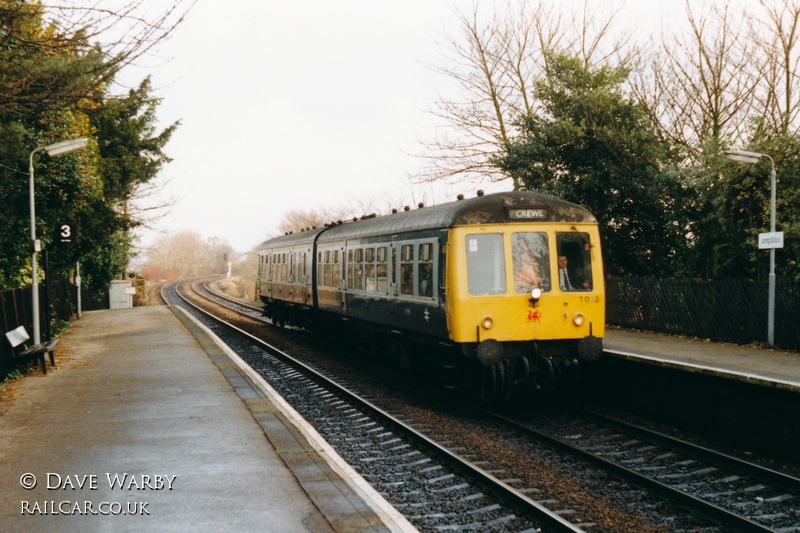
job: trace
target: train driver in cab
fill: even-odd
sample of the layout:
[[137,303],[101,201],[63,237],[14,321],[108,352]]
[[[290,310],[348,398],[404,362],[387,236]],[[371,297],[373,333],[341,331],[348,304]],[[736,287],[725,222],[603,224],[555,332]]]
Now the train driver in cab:
[[568,268],[568,258],[564,255],[558,255],[558,275],[559,285],[562,291],[566,292],[568,291],[591,290],[591,285],[587,280],[581,279],[575,279],[578,274],[573,272],[572,280]]

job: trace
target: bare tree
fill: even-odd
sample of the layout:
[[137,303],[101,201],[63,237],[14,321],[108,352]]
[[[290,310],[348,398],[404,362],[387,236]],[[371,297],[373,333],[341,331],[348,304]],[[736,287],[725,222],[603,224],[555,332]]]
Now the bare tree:
[[[429,166],[420,177],[424,179],[436,179],[458,177],[462,175],[487,177],[492,181],[506,178],[498,174],[490,159],[510,138],[509,128],[513,115],[509,108],[514,109],[513,87],[504,76],[503,58],[508,50],[508,38],[503,29],[503,24],[495,12],[486,24],[480,23],[477,3],[470,15],[459,14],[461,34],[458,38],[450,38],[446,46],[451,54],[446,65],[434,70],[455,80],[464,92],[463,100],[440,98],[433,113],[447,125],[448,129],[431,142],[424,142],[427,152],[424,156]],[[521,58],[527,57],[527,50],[523,49],[516,52],[517,70],[521,75],[526,67],[521,64]],[[526,39],[519,44],[528,44]]]
[[761,86],[754,95],[759,115],[764,117],[767,123],[777,131],[786,134],[795,128],[800,110],[800,98],[798,98],[800,63],[800,57],[796,51],[800,37],[800,2],[796,0],[759,0],[766,14],[766,20],[761,22],[753,33],[758,36],[757,42],[761,43],[762,53],[765,60],[760,62],[761,68]]
[[48,110],[69,107],[86,98],[95,96],[121,68],[138,60],[172,32],[196,0],[170,0],[155,9],[152,2],[137,0],[116,3],[112,0],[98,0],[86,6],[77,6],[68,0],[54,0],[46,4],[0,0],[0,69],[5,74],[0,82],[0,116],[23,116]]
[[374,215],[383,214],[391,210],[374,197],[357,198],[353,197],[344,204],[337,207],[333,206],[328,206],[309,209],[293,209],[286,212],[278,227],[280,234],[292,233],[338,223],[342,223]]
[[178,232],[165,234],[154,243],[147,251],[147,265],[164,271],[177,270],[180,277],[187,278],[225,273],[222,267],[224,253],[233,253],[230,245],[225,241],[213,238],[209,241],[204,241],[198,232],[186,230]]
[[[419,181],[479,179],[494,182],[510,179],[491,162],[516,134],[515,122],[520,116],[537,112],[537,103],[532,99],[531,86],[534,80],[546,73],[545,50],[567,50],[579,55],[588,65],[618,56],[626,47],[628,40],[625,32],[616,32],[617,37],[607,46],[613,34],[612,23],[618,11],[603,10],[603,5],[585,0],[580,14],[563,11],[560,4],[529,3],[522,0],[515,5],[510,2],[501,9],[494,9],[485,18],[477,0],[470,12],[458,13],[459,34],[445,36],[442,45],[446,55],[444,65],[432,68],[455,82],[461,93],[460,97],[439,97],[432,112],[442,124],[435,137],[428,141],[422,141],[424,169],[415,178]],[[513,185],[516,190],[521,185],[514,179]]]
[[156,179],[145,183],[137,184],[124,206],[125,216],[130,218],[138,226],[148,229],[155,229],[158,223],[169,214],[177,200],[172,196],[164,196],[167,187],[170,183],[170,179]]
[[661,49],[651,60],[648,73],[639,75],[633,85],[633,91],[647,109],[653,121],[669,140],[690,149],[695,149],[705,140],[726,138],[736,141],[745,137],[749,128],[754,94],[762,74],[754,67],[757,49],[747,22],[741,20],[731,12],[727,4],[722,6],[717,5],[696,14],[688,0],[686,6],[688,29],[675,35],[663,35]]
[[329,210],[325,209],[307,209],[297,208],[286,212],[283,219],[278,226],[278,231],[282,234],[289,233],[293,233],[315,228],[322,227],[332,221],[338,220],[338,215],[334,214]]

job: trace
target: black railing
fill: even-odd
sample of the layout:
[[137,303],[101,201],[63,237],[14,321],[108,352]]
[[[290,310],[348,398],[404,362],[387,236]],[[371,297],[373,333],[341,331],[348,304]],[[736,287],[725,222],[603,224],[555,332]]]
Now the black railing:
[[[11,357],[11,348],[4,334],[23,324],[31,336],[33,332],[31,308],[31,286],[0,291],[0,323],[2,327],[0,339],[0,381],[15,367]],[[77,288],[67,280],[59,280],[46,285],[40,285],[40,319],[42,340],[47,340],[52,337],[51,324],[70,321],[77,312]],[[82,287],[81,294],[81,309],[87,311],[109,308],[108,294],[99,295]],[[50,316],[47,315],[50,308]]]
[[[767,343],[767,308],[768,292],[767,283],[742,280],[708,281],[682,280],[655,280],[639,278],[607,278],[606,283],[607,307],[607,324],[628,328],[688,336],[740,344]],[[775,345],[785,349],[800,351],[800,283],[778,280],[776,284]]]

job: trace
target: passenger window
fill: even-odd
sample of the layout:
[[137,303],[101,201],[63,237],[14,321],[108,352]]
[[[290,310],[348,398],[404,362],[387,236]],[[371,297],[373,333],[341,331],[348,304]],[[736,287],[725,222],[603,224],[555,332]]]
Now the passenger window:
[[381,294],[386,294],[388,289],[388,279],[387,256],[387,250],[384,246],[377,249],[377,263],[376,267],[377,285],[377,292]]
[[545,292],[551,291],[549,248],[547,234],[541,232],[517,233],[512,235],[512,253],[514,269],[514,284],[516,293],[528,293],[534,288],[538,288]]
[[476,234],[466,236],[467,272],[469,292],[474,295],[501,294],[506,292],[505,264],[503,240],[503,236],[499,234]]
[[557,233],[558,267],[558,283],[561,290],[566,292],[573,291],[587,291],[592,290],[591,240],[588,233],[571,232],[571,233]]
[[375,259],[375,248],[367,248],[365,251],[365,264],[364,268],[365,284],[365,290],[368,292],[376,292],[375,265],[374,263]]
[[340,255],[338,249],[332,253],[331,278],[331,286],[337,288],[341,288],[341,270],[339,260]]
[[363,258],[364,249],[355,249],[354,282],[354,289],[360,291],[364,291],[364,280],[363,275],[364,271]]
[[354,249],[349,249],[347,253],[347,289],[352,290],[354,289],[355,278],[354,271]]
[[424,243],[419,245],[418,280],[418,286],[419,296],[433,298],[433,264],[432,243]]
[[328,287],[332,287],[332,266],[330,262],[331,260],[331,251],[325,251],[324,256],[325,261],[324,268],[323,282],[323,286]]
[[401,294],[406,295],[414,295],[414,289],[413,252],[414,248],[413,245],[403,245],[401,248],[401,259],[400,274]]

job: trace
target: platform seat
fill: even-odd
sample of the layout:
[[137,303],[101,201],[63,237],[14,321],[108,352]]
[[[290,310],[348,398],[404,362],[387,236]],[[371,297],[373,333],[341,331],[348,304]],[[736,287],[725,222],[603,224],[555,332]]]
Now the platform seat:
[[39,359],[43,373],[47,373],[45,354],[49,354],[51,366],[55,367],[53,350],[60,340],[56,339],[37,344],[33,344],[29,343],[30,337],[24,326],[19,327],[6,333],[5,335],[12,348],[12,352],[14,360],[26,361],[28,360]]

